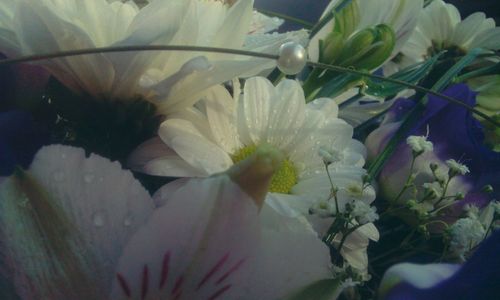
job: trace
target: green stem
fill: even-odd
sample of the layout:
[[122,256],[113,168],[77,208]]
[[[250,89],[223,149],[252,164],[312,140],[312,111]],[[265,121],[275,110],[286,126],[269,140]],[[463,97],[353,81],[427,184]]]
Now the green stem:
[[409,184],[411,180],[411,177],[415,162],[416,158],[416,156],[414,155],[412,155],[412,159],[410,167],[408,176],[405,182],[404,186],[399,193],[391,203],[390,205],[395,204],[408,188],[411,187]]
[[500,63],[496,63],[495,65],[482,68],[466,73],[458,77],[454,80],[455,83],[459,83],[468,80],[472,78],[489,75],[495,75],[500,73]]

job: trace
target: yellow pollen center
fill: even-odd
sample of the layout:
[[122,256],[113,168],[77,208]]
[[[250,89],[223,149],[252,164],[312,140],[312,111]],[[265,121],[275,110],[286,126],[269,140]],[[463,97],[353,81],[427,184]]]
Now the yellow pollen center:
[[[291,189],[297,182],[297,173],[295,168],[293,164],[289,159],[285,159],[282,163],[279,169],[273,175],[269,189],[270,192],[286,194],[290,193]],[[250,145],[242,148],[235,152],[231,157],[235,164],[245,159],[251,155],[257,150],[258,146],[254,145]]]

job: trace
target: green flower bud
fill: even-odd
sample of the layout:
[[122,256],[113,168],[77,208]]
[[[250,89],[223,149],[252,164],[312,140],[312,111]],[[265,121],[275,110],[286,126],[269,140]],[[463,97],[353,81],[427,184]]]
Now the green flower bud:
[[325,39],[320,41],[320,56],[319,61],[323,63],[332,64],[338,59],[338,57],[342,51],[344,44],[344,39],[341,33],[334,31],[332,31]]
[[380,24],[375,27],[367,28],[358,32],[348,39],[340,56],[337,61],[341,66],[351,66],[360,69],[366,69],[370,70],[379,66],[388,59],[394,48],[396,38],[393,30],[388,26],[384,24]]
[[483,192],[488,193],[492,193],[494,190],[492,186],[491,185],[487,185],[485,186],[480,190]]
[[349,37],[356,29],[360,21],[360,11],[359,6],[357,1],[351,1],[351,3],[342,9],[339,13],[335,15],[335,20],[334,31],[341,33],[344,38]]
[[367,28],[358,32],[348,39],[338,60],[339,64],[346,66],[354,65],[355,62],[362,58],[364,54],[368,51],[371,46],[375,41],[376,35],[376,31],[372,28]]
[[396,40],[395,34],[391,27],[384,24],[376,25],[376,40],[360,61],[357,62],[358,68],[362,68],[370,70],[378,67],[386,61],[390,56],[394,48]]

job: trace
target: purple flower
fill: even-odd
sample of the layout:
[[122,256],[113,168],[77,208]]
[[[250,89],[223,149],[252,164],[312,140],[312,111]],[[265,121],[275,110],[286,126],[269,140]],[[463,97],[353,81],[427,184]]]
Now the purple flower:
[[0,113],[0,176],[6,176],[10,175],[16,166],[28,167],[37,151],[44,145],[48,144],[49,140],[49,135],[46,129],[35,121],[29,113],[17,110],[14,110],[6,112]]
[[[433,181],[432,171],[429,166],[431,162],[436,164],[444,169],[446,160],[453,159],[465,165],[470,169],[470,173],[458,176],[451,181],[447,195],[453,195],[459,192],[467,195],[463,203],[474,202],[477,206],[482,206],[487,202],[487,197],[479,191],[488,183],[495,188],[494,196],[500,195],[500,153],[495,152],[484,145],[484,137],[483,128],[478,120],[467,109],[435,96],[430,96],[424,114],[407,135],[424,136],[428,135],[428,140],[434,144],[434,151],[423,154],[416,159],[413,171],[418,173],[416,181],[417,188],[425,182]],[[412,157],[411,148],[403,141],[397,148],[394,154],[387,162],[379,176],[381,195],[389,200],[400,192],[409,174]],[[370,159],[372,159],[381,152],[400,125],[402,116],[414,106],[414,102],[407,99],[399,99],[394,104],[381,126],[370,134],[366,141]],[[463,84],[452,86],[446,90],[444,94],[462,101],[470,106],[474,106],[476,94]],[[401,200],[408,200],[408,193]]]
[[485,241],[472,257],[462,266],[450,264],[438,264],[420,265],[405,263],[396,265],[390,268],[385,274],[381,284],[380,293],[380,299],[389,300],[421,300],[456,299],[494,299],[500,295],[500,257],[498,254],[500,250],[500,231],[497,231]]
[[[29,107],[39,102],[44,88],[48,80],[48,75],[44,70],[37,66],[27,65],[15,65],[13,66],[0,66],[0,176],[5,176],[10,175],[16,165],[24,167],[29,166],[34,155],[42,145],[48,144],[49,140],[49,135],[47,129],[41,124],[35,121],[33,117],[29,112],[14,108],[17,106]],[[0,52],[0,59],[6,58]]]

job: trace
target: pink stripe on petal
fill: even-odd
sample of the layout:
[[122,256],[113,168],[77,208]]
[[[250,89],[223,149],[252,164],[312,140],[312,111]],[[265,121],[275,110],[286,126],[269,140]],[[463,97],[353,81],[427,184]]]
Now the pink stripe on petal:
[[172,300],[179,300],[181,298],[182,294],[182,290],[179,290],[179,291],[174,297]]
[[196,290],[199,290],[215,273],[221,269],[221,268],[228,259],[229,257],[229,253],[226,253],[210,270],[203,278],[198,285]]
[[225,286],[218,290],[207,299],[208,300],[214,300],[223,294],[228,290],[230,289],[231,285],[229,284]]
[[148,267],[146,264],[143,269],[142,279],[141,288],[141,299],[145,299],[148,292],[149,280],[149,276]]
[[166,282],[168,278],[169,267],[170,255],[170,251],[167,251],[164,256],[163,258],[161,274],[160,278],[159,289],[162,289]]
[[125,279],[122,275],[118,273],[116,276],[119,284],[123,291],[127,297],[131,297],[131,291],[129,286]]
[[241,265],[245,262],[245,259],[242,259],[239,261],[223,275],[216,281],[216,284],[219,284],[223,282],[228,277],[233,273],[239,269]]
[[171,293],[171,295],[173,295],[177,293],[180,289],[183,283],[184,279],[182,275],[178,277],[176,281],[173,289]]

